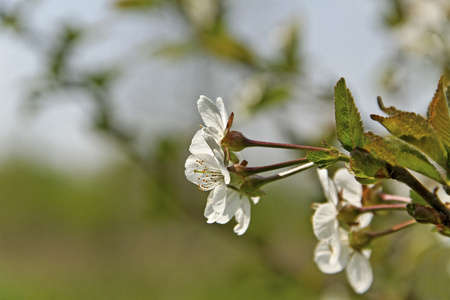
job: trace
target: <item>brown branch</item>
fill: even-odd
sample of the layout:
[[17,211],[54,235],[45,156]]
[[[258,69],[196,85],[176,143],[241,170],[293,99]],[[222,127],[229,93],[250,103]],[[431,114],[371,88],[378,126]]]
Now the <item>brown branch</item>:
[[397,180],[404,183],[408,186],[418,194],[431,206],[445,216],[446,220],[444,222],[445,225],[450,226],[450,209],[445,206],[441,201],[436,194],[431,192],[420,182],[410,173],[404,168],[396,166],[388,165],[388,170],[390,171],[390,175],[392,179]]

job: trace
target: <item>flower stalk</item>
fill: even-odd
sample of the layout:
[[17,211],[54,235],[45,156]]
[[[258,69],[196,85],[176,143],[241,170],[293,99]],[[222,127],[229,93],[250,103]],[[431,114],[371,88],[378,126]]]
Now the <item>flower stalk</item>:
[[248,190],[256,190],[269,183],[294,175],[310,168],[314,167],[313,161],[308,163],[304,164],[283,172],[281,172],[275,175],[264,177],[257,175],[253,175],[247,178],[241,187],[241,190],[247,191]]
[[414,220],[409,220],[402,223],[395,225],[388,229],[380,231],[372,232],[366,232],[367,235],[373,240],[373,239],[388,235],[399,231],[407,228],[418,223]]
[[301,145],[297,145],[282,143],[267,142],[261,141],[251,140],[246,138],[244,142],[245,146],[248,147],[260,147],[273,148],[290,149],[297,150],[318,151],[329,151],[329,149],[318,147],[309,146]]
[[282,149],[304,150],[309,151],[330,151],[329,149],[325,148],[309,146],[288,144],[284,143],[278,143],[261,141],[251,140],[244,136],[241,132],[237,131],[229,131],[226,135],[221,142],[222,146],[231,150],[232,151],[240,151],[246,148],[251,147],[281,148]]
[[406,210],[406,205],[404,204],[380,204],[382,205],[377,205],[362,207],[358,207],[356,208],[362,215],[362,213],[373,212],[389,210]]
[[398,202],[411,203],[411,199],[407,197],[400,196],[387,194],[381,193],[380,196],[381,200],[386,201],[394,201]]
[[276,170],[283,168],[292,166],[305,163],[309,161],[306,157],[294,160],[284,162],[270,165],[253,167],[247,167],[243,164],[235,165],[228,167],[229,172],[234,172],[244,177],[245,177],[259,173]]

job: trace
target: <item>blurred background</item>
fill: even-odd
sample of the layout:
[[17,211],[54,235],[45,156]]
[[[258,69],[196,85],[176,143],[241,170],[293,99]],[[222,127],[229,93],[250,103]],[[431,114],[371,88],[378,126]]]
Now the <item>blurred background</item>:
[[[90,0],[68,1],[46,0],[0,1],[0,299],[406,299],[449,299],[448,286],[450,279],[449,243],[437,238],[429,226],[419,226],[376,241],[371,259],[374,275],[373,287],[364,295],[356,295],[347,284],[345,274],[322,275],[312,260],[316,241],[311,228],[312,203],[325,201],[314,169],[265,187],[267,194],[253,209],[249,230],[240,238],[233,233],[234,220],[225,225],[208,225],[203,215],[207,195],[184,178],[184,164],[191,139],[202,122],[195,104],[200,95],[223,98],[228,111],[236,113],[233,128],[253,139],[319,145],[322,138],[335,145],[333,87],[340,77],[345,77],[364,121],[365,128],[384,135],[383,129],[370,120],[369,113],[377,113],[376,96],[382,96],[386,104],[424,114],[442,73],[450,76],[450,2],[446,0],[341,1],[247,0]],[[244,158],[255,166],[299,158],[305,154],[284,150],[243,150]],[[372,226],[381,229],[406,219],[405,214],[380,215]],[[386,189],[406,196],[409,192],[400,186],[389,184]]]

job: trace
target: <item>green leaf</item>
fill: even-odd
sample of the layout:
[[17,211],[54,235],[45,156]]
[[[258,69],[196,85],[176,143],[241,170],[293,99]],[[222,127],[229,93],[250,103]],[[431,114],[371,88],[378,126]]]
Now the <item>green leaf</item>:
[[352,96],[346,85],[344,78],[341,78],[337,83],[335,87],[335,107],[336,129],[338,139],[346,150],[351,151],[357,147],[362,147],[366,144],[363,125],[358,111]]
[[[445,98],[444,88],[443,85],[444,77],[442,76],[439,82],[438,87],[435,93],[434,97],[429,106],[428,111],[428,118],[431,126],[439,136],[448,149],[450,149],[450,116],[448,104]],[[450,170],[450,164],[449,166]]]
[[447,101],[448,106],[450,107],[450,84],[445,90],[445,94]]
[[384,138],[368,132],[367,136],[371,138],[371,141],[364,148],[375,157],[392,165],[406,168],[422,174],[440,183],[445,184],[445,182],[436,168],[428,159],[425,155],[410,145],[394,138]]
[[411,112],[399,112],[399,113],[390,117],[384,117],[377,115],[371,115],[372,119],[379,122],[394,136],[412,145],[427,155],[437,163],[444,168],[447,168],[448,158],[448,154],[439,137],[430,125],[429,121],[421,116]]
[[323,142],[324,147],[325,147],[330,150],[329,151],[325,150],[313,151],[307,152],[307,157],[310,161],[315,163],[319,168],[326,168],[330,166],[340,160],[340,156],[341,154],[338,149],[335,148],[329,145],[325,142]]
[[418,193],[413,190],[410,190],[410,195],[409,195],[412,200],[412,204],[413,203],[425,206],[429,206],[429,205]]
[[387,107],[386,108],[383,102],[381,97],[379,95],[377,98],[377,102],[380,109],[385,113],[390,116],[397,114],[403,111],[399,110],[393,106]]
[[351,157],[350,162],[350,168],[354,174],[356,179],[363,184],[373,184],[383,179],[389,178],[388,172],[383,161],[377,158],[370,153],[366,150],[362,148],[356,147],[350,154]]

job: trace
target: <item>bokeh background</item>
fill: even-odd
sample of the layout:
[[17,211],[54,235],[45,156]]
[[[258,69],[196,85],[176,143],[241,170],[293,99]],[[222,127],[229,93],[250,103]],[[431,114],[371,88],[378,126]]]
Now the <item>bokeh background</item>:
[[[369,113],[378,113],[375,96],[382,95],[386,104],[424,114],[442,73],[450,76],[450,4],[447,0],[343,1],[133,0],[26,1],[0,0],[0,299],[450,299],[450,244],[432,234],[430,226],[419,226],[376,241],[371,259],[375,282],[365,295],[357,295],[349,288],[344,274],[322,275],[312,260],[316,240],[311,227],[312,203],[325,201],[315,172],[310,170],[264,188],[267,194],[252,210],[251,224],[245,235],[238,237],[233,232],[234,220],[225,225],[207,225],[203,213],[207,195],[184,178],[184,165],[190,140],[201,122],[195,106],[199,95],[223,98],[229,112],[235,112],[234,128],[252,139],[319,145],[322,138],[335,144],[332,92],[335,81],[344,76],[360,111],[366,128],[382,134],[384,129],[370,121]],[[251,165],[262,165],[298,158],[304,154],[285,150],[250,149],[242,152]],[[381,229],[408,218],[403,213],[379,216],[372,226]],[[409,192],[401,186],[387,183],[386,190],[404,195]]]

